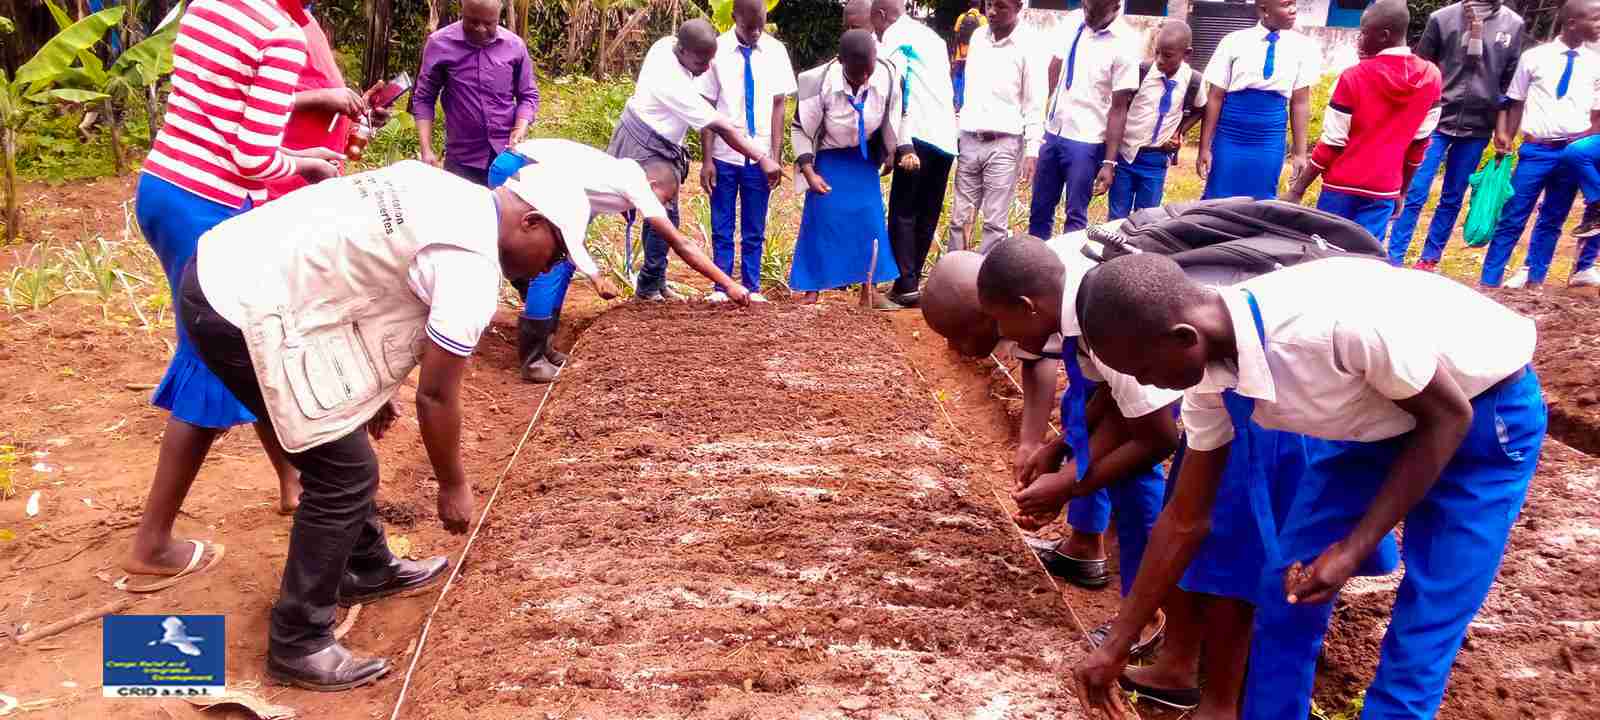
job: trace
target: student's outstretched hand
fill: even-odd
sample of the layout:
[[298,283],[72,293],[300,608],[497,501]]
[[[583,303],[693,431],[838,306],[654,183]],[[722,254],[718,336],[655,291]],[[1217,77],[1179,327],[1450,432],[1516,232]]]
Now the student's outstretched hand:
[[1015,469],[1014,490],[1019,492],[1027,488],[1041,476],[1058,472],[1064,464],[1059,444],[1051,442],[1039,446]]
[[464,534],[468,528],[474,509],[475,501],[470,483],[464,480],[450,485],[441,484],[437,504],[438,515],[446,530],[453,534]]
[[771,157],[763,157],[759,163],[759,167],[766,176],[769,185],[769,189],[775,188],[780,184],[783,172],[781,164]]
[[831,187],[822,176],[815,171],[811,166],[807,165],[803,171],[803,175],[811,191],[820,195],[825,195],[831,192]]
[[1196,171],[1199,178],[1203,180],[1208,177],[1211,167],[1212,158],[1209,150],[1202,149],[1197,153],[1196,167]]
[[712,162],[706,161],[701,164],[699,178],[702,189],[707,195],[711,194],[715,186],[716,172]]
[[1127,717],[1127,708],[1119,686],[1118,679],[1125,669],[1128,659],[1126,650],[1117,650],[1108,643],[1096,649],[1081,663],[1074,670],[1075,691],[1086,714],[1089,718],[1120,720]]
[[1073,487],[1076,483],[1076,474],[1069,472],[1057,472],[1039,476],[1025,488],[1013,493],[1012,498],[1017,504],[1020,512],[1027,515],[1050,517],[1055,517],[1073,496]]
[[1357,568],[1360,559],[1346,549],[1342,542],[1331,546],[1308,566],[1296,561],[1285,573],[1284,585],[1287,601],[1291,604],[1316,604],[1330,602],[1342,588]]
[[900,158],[898,165],[899,168],[908,172],[916,172],[920,170],[920,158],[913,152],[909,152]]
[[593,284],[596,292],[603,300],[610,300],[618,297],[620,293],[616,286],[611,279],[603,275],[598,275],[593,278]]
[[750,291],[741,284],[735,283],[724,292],[729,298],[730,301],[742,307],[748,307],[750,304]]

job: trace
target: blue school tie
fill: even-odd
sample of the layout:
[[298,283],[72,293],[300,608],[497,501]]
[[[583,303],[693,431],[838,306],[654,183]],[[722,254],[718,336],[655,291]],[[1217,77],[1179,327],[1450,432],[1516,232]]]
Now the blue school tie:
[[1575,63],[1575,59],[1578,53],[1575,49],[1569,49],[1564,54],[1566,57],[1566,62],[1564,70],[1561,76],[1556,89],[1556,96],[1558,99],[1563,98],[1568,91]]
[[1162,81],[1164,85],[1164,91],[1158,105],[1158,114],[1150,142],[1151,146],[1155,144],[1161,130],[1165,115],[1170,111],[1172,102],[1172,95],[1176,85],[1176,81],[1165,77]]
[[910,104],[910,89],[915,62],[921,59],[910,44],[903,44],[898,47],[898,51],[903,54],[906,59],[906,65],[901,77],[902,101],[902,117],[908,116]]
[[1279,37],[1279,32],[1276,30],[1271,30],[1265,37],[1268,47],[1266,52],[1263,70],[1263,79],[1269,79],[1273,76],[1275,68],[1275,47]]
[[1074,76],[1076,51],[1087,24],[1086,18],[1078,29],[1071,47],[1067,61],[1067,69],[1063,87],[1065,89],[1070,89]]
[[738,48],[744,58],[744,103],[748,134],[753,138],[756,134],[756,127],[754,107],[754,98],[755,86],[751,58],[754,48],[741,45]]
[[858,145],[861,156],[864,160],[868,159],[867,136],[864,120],[864,110],[867,94],[864,89],[859,101],[853,97],[849,97],[848,102],[854,109],[857,115],[857,129]]

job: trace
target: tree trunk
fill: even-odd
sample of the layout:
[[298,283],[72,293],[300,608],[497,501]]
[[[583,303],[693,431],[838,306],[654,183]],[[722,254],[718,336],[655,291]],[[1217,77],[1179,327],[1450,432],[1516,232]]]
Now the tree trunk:
[[389,54],[392,17],[392,0],[372,0],[368,17],[369,22],[366,45],[363,55],[363,74],[362,87],[370,87],[389,76]]
[[16,131],[9,127],[0,128],[0,151],[3,151],[3,173],[5,196],[4,220],[5,224],[5,239],[7,245],[15,244],[18,235],[19,215],[17,206],[15,157],[16,151]]
[[105,110],[113,154],[116,174],[120,176],[126,175],[127,170],[127,160],[123,140],[123,122],[125,115],[114,100],[108,98],[105,102]]
[[598,17],[598,39],[596,45],[596,51],[595,74],[597,79],[602,81],[606,79],[606,60],[604,51],[606,44],[606,28],[607,12],[602,8],[596,8]]
[[146,86],[146,108],[148,119],[148,134],[152,147],[162,124],[163,114],[160,99],[160,92],[159,87],[162,79],[158,78],[150,85]]
[[425,36],[430,36],[438,29],[441,18],[439,3],[443,0],[428,0],[428,18],[426,28]]

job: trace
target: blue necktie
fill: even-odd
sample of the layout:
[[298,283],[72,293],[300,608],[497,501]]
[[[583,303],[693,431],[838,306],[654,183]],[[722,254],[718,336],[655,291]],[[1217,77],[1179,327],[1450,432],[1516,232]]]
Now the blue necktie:
[[857,115],[858,146],[862,159],[868,159],[867,136],[864,120],[864,110],[867,94],[864,88],[859,101],[853,97],[849,98],[849,103],[854,109]]
[[1086,20],[1078,29],[1071,47],[1067,61],[1067,68],[1063,88],[1070,89],[1074,76],[1076,50],[1087,25]]
[[908,115],[911,102],[911,80],[914,69],[914,62],[921,60],[914,48],[909,43],[898,46],[898,51],[902,53],[906,59],[906,66],[901,78],[902,92],[902,117]]
[[1575,64],[1575,59],[1578,53],[1575,49],[1570,49],[1563,54],[1567,57],[1564,70],[1558,83],[1556,90],[1556,96],[1558,99],[1563,98],[1568,91]]
[[1173,91],[1176,85],[1175,80],[1165,77],[1162,81],[1164,85],[1164,91],[1158,105],[1158,113],[1150,144],[1154,145],[1160,133],[1165,116],[1171,109]]
[[756,125],[754,107],[754,98],[755,86],[751,60],[751,54],[754,48],[740,45],[739,50],[744,58],[744,103],[748,134],[753,138],[756,134]]
[[1279,31],[1273,30],[1266,34],[1266,40],[1268,44],[1263,69],[1263,79],[1269,79],[1273,76],[1275,68],[1275,47],[1279,37]]

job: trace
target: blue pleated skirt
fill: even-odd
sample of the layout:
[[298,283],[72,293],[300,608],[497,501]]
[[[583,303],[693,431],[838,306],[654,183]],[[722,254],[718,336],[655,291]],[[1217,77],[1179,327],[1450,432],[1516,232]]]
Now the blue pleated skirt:
[[1203,199],[1248,196],[1260,200],[1276,198],[1286,152],[1286,133],[1288,113],[1288,99],[1280,93],[1263,90],[1238,90],[1226,94],[1213,140],[1211,166]]
[[873,247],[878,246],[873,282],[894,281],[900,274],[888,240],[884,202],[878,174],[879,165],[861,157],[859,148],[826,149],[816,154],[815,169],[830,184],[831,192],[825,195],[807,191],[789,279],[790,289],[801,292],[828,290],[866,281]]
[[[175,312],[178,305],[178,293],[184,267],[194,256],[199,238],[213,227],[244,211],[200,197],[154,175],[141,174],[136,193],[136,218],[145,239],[159,259],[173,293],[172,306]],[[176,350],[161,381],[151,397],[152,404],[170,411],[175,418],[195,426],[218,429],[254,422],[258,419],[239,402],[201,360],[182,326],[178,322]]]

